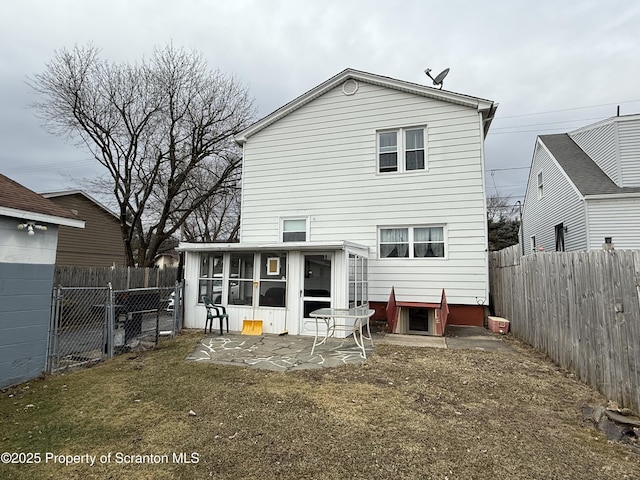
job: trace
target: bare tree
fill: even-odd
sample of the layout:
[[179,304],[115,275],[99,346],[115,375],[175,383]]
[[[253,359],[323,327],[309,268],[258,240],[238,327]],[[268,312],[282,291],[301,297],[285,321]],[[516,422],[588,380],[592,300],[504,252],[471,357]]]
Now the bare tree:
[[509,216],[513,208],[510,204],[511,198],[510,196],[502,196],[497,190],[496,193],[489,195],[486,200],[487,208],[487,216],[488,220],[494,221],[494,222]]
[[118,206],[122,236],[129,265],[150,266],[162,243],[178,231],[200,208],[205,207],[213,196],[226,197],[236,190],[241,161],[233,136],[250,124],[255,112],[246,88],[236,79],[215,71],[210,71],[201,55],[169,46],[156,50],[150,59],[137,64],[115,64],[100,60],[96,47],[88,46],[58,51],[43,72],[29,79],[29,85],[42,96],[35,106],[50,131],[78,140],[107,171],[111,181],[111,191]]
[[[217,195],[210,196],[182,225],[182,236],[185,241],[196,241],[211,242],[217,240],[231,242],[237,241],[240,227],[240,180],[238,175],[238,182],[235,188],[231,187]],[[211,180],[207,174],[192,180],[198,184],[194,186],[193,192],[201,191]]]
[[508,246],[518,243],[519,220],[513,216],[515,209],[510,202],[511,196],[502,196],[497,190],[496,193],[487,197],[488,242],[490,250],[499,250]]

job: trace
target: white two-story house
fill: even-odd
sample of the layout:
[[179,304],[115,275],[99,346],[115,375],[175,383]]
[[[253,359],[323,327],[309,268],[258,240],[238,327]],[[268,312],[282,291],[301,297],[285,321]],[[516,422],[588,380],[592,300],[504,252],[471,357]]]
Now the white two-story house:
[[541,135],[536,139],[525,199],[522,220],[523,229],[521,241],[524,254],[542,251],[569,251],[607,248],[628,249],[640,249],[640,114],[612,117],[565,134]]
[[244,319],[261,319],[265,333],[311,334],[315,325],[308,314],[319,307],[347,308],[368,303],[382,316],[393,286],[398,302],[413,302],[395,328],[395,332],[434,334],[432,305],[439,304],[444,289],[449,308],[448,323],[482,325],[488,298],[488,265],[483,144],[497,105],[492,101],[354,70],[348,68],[270,114],[237,135],[236,140],[243,148],[242,211],[240,243],[233,244],[180,243],[179,251],[185,252],[185,327],[202,328],[206,315],[200,296],[205,295],[227,306],[232,330],[240,330]]

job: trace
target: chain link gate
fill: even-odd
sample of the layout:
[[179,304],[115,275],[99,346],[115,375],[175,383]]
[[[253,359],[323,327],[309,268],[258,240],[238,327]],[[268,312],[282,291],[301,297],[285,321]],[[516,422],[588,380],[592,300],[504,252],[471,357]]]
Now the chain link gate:
[[150,348],[158,344],[160,336],[174,336],[182,329],[182,285],[177,283],[175,287],[113,290],[110,285],[106,287],[55,287],[53,293],[46,372],[51,373],[75,367],[88,366],[100,361],[128,351]]

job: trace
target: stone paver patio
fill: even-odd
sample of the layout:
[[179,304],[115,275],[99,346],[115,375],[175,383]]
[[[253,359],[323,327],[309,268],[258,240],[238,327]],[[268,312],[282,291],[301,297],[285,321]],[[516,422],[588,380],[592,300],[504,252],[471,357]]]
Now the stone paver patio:
[[[259,336],[242,335],[236,331],[225,335],[209,334],[205,336],[186,360],[198,362],[209,362],[227,365],[244,366],[282,372],[299,370],[328,368],[351,364],[360,364],[366,362],[351,336],[343,339],[330,337],[325,344],[316,347],[313,356],[311,353],[314,337],[308,336],[301,336],[266,334]],[[481,327],[450,327],[446,337],[373,333],[374,345],[384,344],[401,346],[498,351],[513,351],[500,335],[494,334]],[[375,353],[369,341],[364,341],[368,358]]]
[[[329,338],[326,344],[316,346],[313,356],[311,352],[313,343],[313,337],[303,336],[282,336],[276,335],[248,336],[231,333],[222,336],[214,335],[207,335],[187,358],[188,361],[209,362],[228,365],[247,366],[281,372],[308,369],[330,368],[347,364],[362,363],[367,360],[362,358],[360,349],[355,345],[354,340],[350,337],[343,339]],[[374,352],[371,344],[367,343],[366,350],[368,356]]]

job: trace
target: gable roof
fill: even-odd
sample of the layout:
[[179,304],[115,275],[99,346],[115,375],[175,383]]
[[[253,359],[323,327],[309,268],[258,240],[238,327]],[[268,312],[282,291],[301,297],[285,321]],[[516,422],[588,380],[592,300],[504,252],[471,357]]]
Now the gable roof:
[[619,187],[573,140],[569,135],[565,134],[539,135],[540,140],[544,144],[571,181],[582,195],[595,195],[629,193],[635,193],[640,192],[640,187]]
[[493,101],[418,84],[348,68],[310,90],[268,115],[259,120],[235,136],[235,141],[241,146],[253,135],[298,109],[349,79],[393,89],[469,107],[474,108],[483,113],[485,123],[484,132],[486,136],[497,106]]
[[49,199],[53,198],[66,197],[74,195],[79,195],[84,197],[88,200],[96,205],[107,213],[112,216],[119,221],[119,218],[117,214],[82,190],[68,190],[64,191],[47,192],[39,194],[45,198]]
[[71,211],[69,211],[18,183],[5,176],[0,173],[0,215],[21,219],[35,221],[40,221],[55,224],[81,228],[84,228],[84,222],[76,218]]

